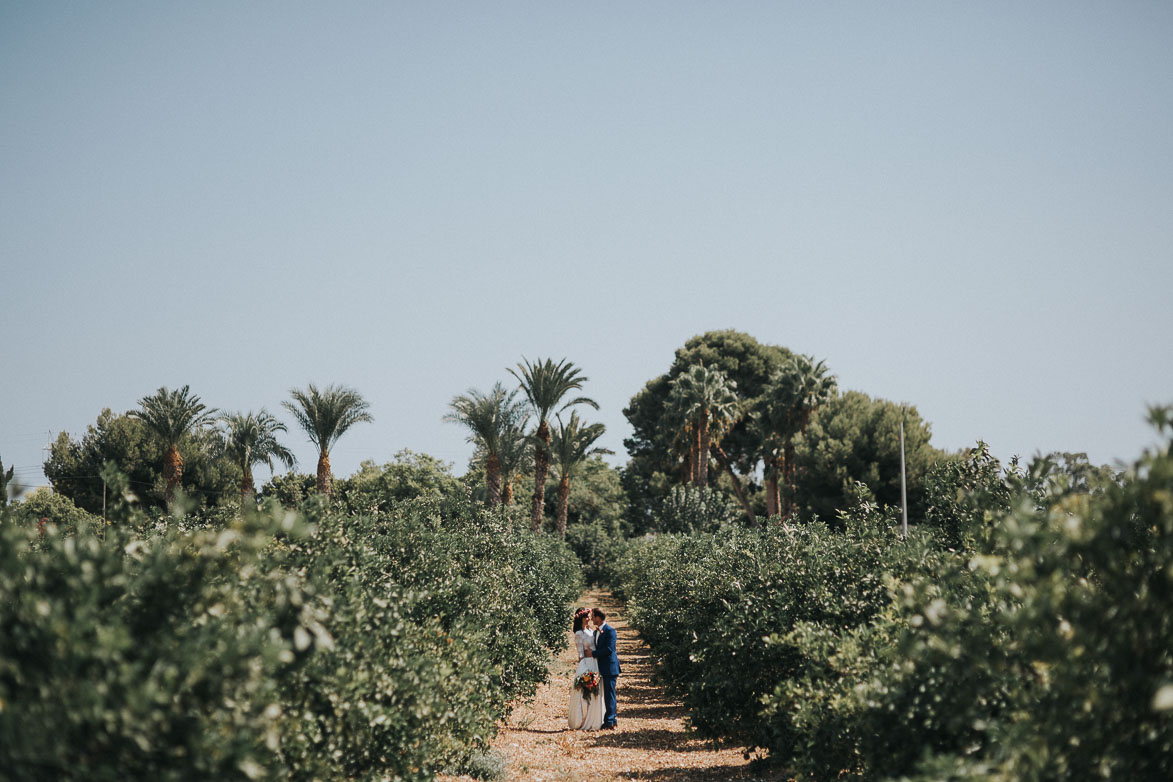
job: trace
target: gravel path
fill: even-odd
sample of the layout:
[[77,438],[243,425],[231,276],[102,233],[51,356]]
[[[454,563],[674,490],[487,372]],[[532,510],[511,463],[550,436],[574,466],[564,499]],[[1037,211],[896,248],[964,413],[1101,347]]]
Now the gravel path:
[[493,749],[508,759],[507,780],[559,782],[626,780],[655,780],[659,782],[715,782],[729,780],[786,780],[786,775],[752,769],[741,748],[713,749],[712,744],[687,733],[685,725],[686,707],[667,696],[654,681],[646,644],[626,621],[624,607],[607,592],[592,591],[583,595],[578,605],[603,606],[617,632],[619,657],[624,671],[618,682],[618,729],[611,731],[585,732],[568,730],[566,713],[571,679],[577,661],[572,638],[568,627],[566,651],[552,663],[550,678],[539,690],[532,702],[518,706],[493,743]]

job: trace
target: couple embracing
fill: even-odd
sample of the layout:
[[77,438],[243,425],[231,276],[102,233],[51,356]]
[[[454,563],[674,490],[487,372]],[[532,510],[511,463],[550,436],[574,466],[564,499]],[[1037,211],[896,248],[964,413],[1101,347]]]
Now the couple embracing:
[[606,621],[606,613],[600,609],[579,608],[575,613],[573,627],[579,662],[575,673],[568,713],[569,727],[573,730],[615,729],[616,725],[616,680],[621,671],[616,650],[617,633]]

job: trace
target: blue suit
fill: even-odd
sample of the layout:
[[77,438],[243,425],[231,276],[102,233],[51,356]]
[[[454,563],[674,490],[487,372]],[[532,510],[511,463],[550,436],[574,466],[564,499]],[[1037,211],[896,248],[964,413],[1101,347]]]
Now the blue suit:
[[595,657],[598,664],[604,692],[605,713],[603,722],[603,726],[615,726],[617,719],[616,680],[621,671],[616,649],[617,637],[615,629],[605,622],[597,633],[596,642]]

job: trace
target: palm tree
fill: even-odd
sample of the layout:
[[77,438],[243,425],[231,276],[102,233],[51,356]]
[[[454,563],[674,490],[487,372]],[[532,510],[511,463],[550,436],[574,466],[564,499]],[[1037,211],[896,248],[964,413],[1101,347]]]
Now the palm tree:
[[501,502],[501,478],[502,472],[501,453],[504,441],[525,417],[522,403],[514,401],[518,391],[507,391],[499,381],[487,395],[471,388],[467,394],[455,397],[450,404],[451,412],[443,417],[445,421],[463,424],[470,430],[469,441],[475,443],[484,455],[487,487],[487,504],[493,508]]
[[769,387],[758,401],[757,406],[752,415],[751,427],[761,444],[766,496],[766,514],[768,518],[780,515],[781,510],[780,481],[783,471],[784,433],[791,430],[789,408],[782,399],[775,400],[771,394],[772,387]]
[[697,448],[696,423],[693,418],[690,404],[682,389],[673,387],[668,396],[662,414],[662,431],[674,432],[669,448],[671,453],[681,457],[681,483],[686,485],[697,481]]
[[611,450],[600,447],[592,447],[605,431],[605,426],[600,423],[585,425],[578,419],[577,413],[572,411],[568,423],[564,425],[558,416],[558,425],[553,432],[551,449],[559,468],[559,483],[557,499],[557,531],[560,537],[565,538],[570,484],[573,473],[590,456],[598,454],[613,454]]
[[529,414],[524,414],[522,418],[502,433],[499,455],[502,477],[502,501],[505,506],[511,506],[513,502],[514,485],[521,473],[532,466],[532,457],[531,442],[525,431],[529,421]]
[[707,484],[711,449],[741,416],[741,405],[734,382],[727,379],[722,372],[697,364],[691,366],[674,380],[669,405],[671,412],[682,419],[683,429],[691,435],[692,443],[690,450],[690,474],[694,485],[704,488]]
[[183,461],[179,451],[179,443],[185,436],[207,427],[214,421],[215,408],[207,408],[197,396],[190,394],[189,386],[185,385],[180,389],[172,391],[163,386],[153,395],[139,399],[140,410],[130,410],[129,415],[143,421],[147,428],[159,438],[164,446],[163,475],[166,483],[165,500],[169,504],[173,501],[175,489],[182,481]]
[[[793,513],[794,439],[806,429],[814,412],[823,404],[834,396],[837,386],[836,378],[829,374],[824,361],[815,362],[813,357],[799,354],[793,357],[773,376],[761,399],[754,415],[755,425],[763,444],[767,498],[767,514],[789,516]],[[780,482],[788,487],[786,506],[782,508]]]
[[329,458],[329,452],[344,433],[356,423],[373,421],[368,404],[357,391],[338,385],[332,385],[320,390],[311,382],[305,390],[291,389],[292,402],[283,402],[283,406],[291,413],[319,451],[317,467],[317,492],[330,496],[332,488],[332,479]]
[[586,404],[597,410],[598,404],[586,397],[577,397],[555,410],[564,397],[571,391],[581,389],[587,378],[581,375],[581,371],[565,358],[556,364],[550,359],[531,363],[523,358],[523,362],[518,364],[518,371],[508,370],[518,381],[537,419],[537,429],[534,435],[534,469],[535,483],[531,506],[531,527],[535,533],[541,529],[544,515],[545,486],[549,465],[549,446],[551,439],[548,417],[578,404]]
[[249,499],[255,495],[255,486],[252,471],[253,464],[265,463],[272,472],[275,459],[291,470],[297,461],[292,453],[277,441],[276,432],[287,432],[287,426],[263,409],[258,413],[223,414],[220,418],[226,429],[223,447],[224,453],[240,467],[242,472],[241,489],[241,504],[242,512],[248,505]]

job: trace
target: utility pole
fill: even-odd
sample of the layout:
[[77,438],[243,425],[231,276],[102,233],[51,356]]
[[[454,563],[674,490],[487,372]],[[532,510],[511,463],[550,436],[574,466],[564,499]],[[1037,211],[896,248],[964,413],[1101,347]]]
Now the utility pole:
[[905,452],[905,442],[903,420],[903,409],[900,424],[900,452],[901,486],[902,524],[902,538],[907,538],[908,528],[907,502],[906,481]]

